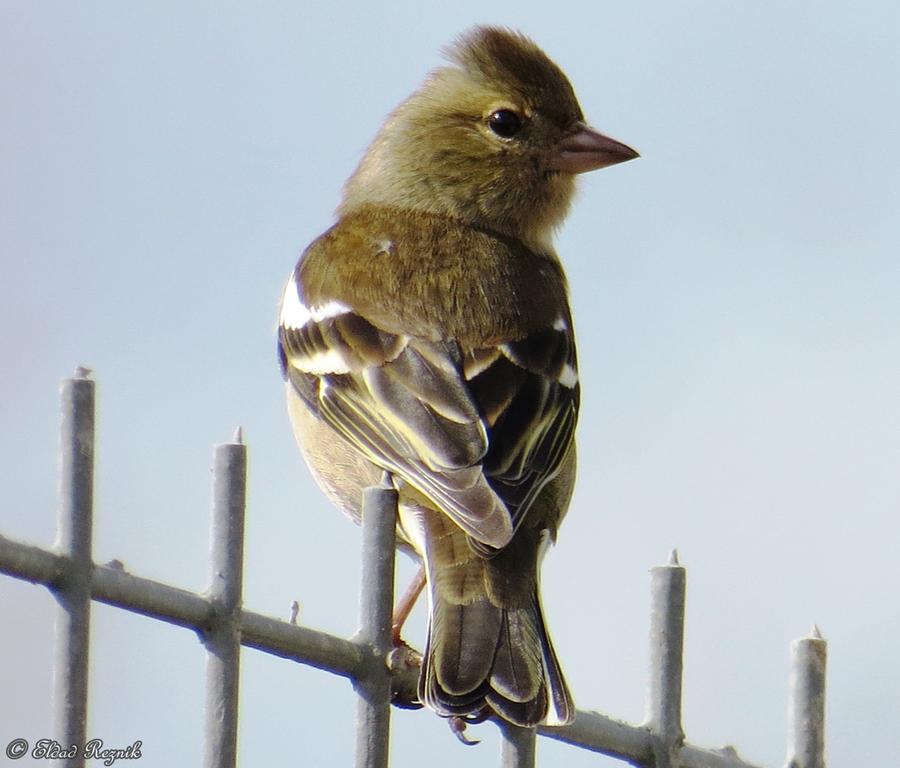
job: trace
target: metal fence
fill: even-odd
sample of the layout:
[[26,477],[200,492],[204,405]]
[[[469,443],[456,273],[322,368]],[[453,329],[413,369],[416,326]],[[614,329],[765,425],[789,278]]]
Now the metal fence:
[[[240,647],[244,645],[351,679],[358,696],[356,763],[358,768],[388,767],[391,702],[394,691],[414,690],[416,671],[408,665],[392,664],[391,620],[394,576],[396,496],[393,490],[373,487],[366,492],[363,513],[363,555],[358,634],[346,639],[243,609],[241,597],[247,450],[238,431],[233,442],[215,447],[210,582],[207,592],[198,594],[129,574],[120,565],[94,565],[91,552],[93,489],[95,387],[85,370],[62,382],[61,472],[58,538],[53,551],[0,538],[0,572],[48,587],[56,598],[52,737],[62,745],[85,745],[91,599],[197,631],[207,652],[206,712],[204,765],[208,768],[229,768],[236,765]],[[497,722],[502,734],[501,767],[526,768],[535,765],[535,733],[647,768],[757,768],[739,758],[734,748],[706,749],[686,743],[681,720],[683,638],[686,573],[674,552],[667,564],[651,570],[650,681],[645,724],[631,725],[593,711],[580,710],[571,726],[524,729]],[[787,768],[824,768],[824,705],[827,644],[815,627],[810,636],[792,642],[788,716]],[[84,766],[83,755],[52,760],[54,766]]]

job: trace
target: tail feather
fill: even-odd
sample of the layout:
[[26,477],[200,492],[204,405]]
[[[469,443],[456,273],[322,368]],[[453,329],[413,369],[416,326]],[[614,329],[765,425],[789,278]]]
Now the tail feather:
[[521,527],[507,547],[487,559],[474,550],[466,534],[444,514],[424,507],[400,508],[404,527],[414,532],[426,569],[429,625],[418,690],[421,701],[441,715],[480,715],[487,707],[508,721],[523,726],[571,722],[575,709],[547,632],[538,596],[539,555],[547,541],[542,527]]
[[541,647],[535,611],[528,609],[504,610],[500,635],[493,661],[490,678],[491,687],[497,694],[515,702],[526,702],[535,698],[543,684],[543,676]]
[[547,687],[543,667],[543,655],[541,651],[540,621],[534,608],[503,610],[504,618],[490,679],[490,690],[486,698],[487,703],[504,719],[522,725],[531,725],[544,720],[548,705]]
[[439,689],[455,697],[463,697],[479,688],[491,673],[492,655],[484,653],[484,649],[495,646],[501,627],[502,616],[500,611],[486,600],[482,599],[468,605],[455,605],[443,600],[439,601],[430,633],[430,656],[436,684]]
[[419,697],[426,705],[445,716],[479,714],[486,705],[509,722],[528,727],[541,723],[564,724],[574,719],[574,707],[545,626],[536,594],[529,607],[508,609],[495,606],[486,598],[480,598],[468,605],[453,605],[430,593],[431,607],[427,641],[419,684]]
[[539,623],[539,627],[543,657],[543,667],[550,694],[549,706],[543,724],[555,726],[571,724],[575,719],[576,711],[574,703],[561,669],[558,659],[549,634],[546,629],[542,610],[540,605],[539,592],[535,592],[535,610]]

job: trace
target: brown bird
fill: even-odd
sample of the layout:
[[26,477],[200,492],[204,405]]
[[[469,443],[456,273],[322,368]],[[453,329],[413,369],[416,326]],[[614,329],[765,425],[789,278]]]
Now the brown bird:
[[419,698],[440,715],[473,717],[491,712],[522,726],[570,723],[576,712],[542,616],[538,589],[539,563],[569,505],[575,474],[574,436],[580,393],[566,279],[550,238],[569,208],[576,174],[636,158],[636,151],[587,127],[571,84],[559,68],[528,38],[504,29],[479,26],[464,36],[447,52],[451,65],[438,69],[389,116],[345,187],[337,223],[306,248],[285,289],[280,314],[279,347],[293,428],[307,462],[327,496],[358,520],[362,490],[388,472],[399,493],[399,534],[424,562],[429,610],[428,633],[419,685]]

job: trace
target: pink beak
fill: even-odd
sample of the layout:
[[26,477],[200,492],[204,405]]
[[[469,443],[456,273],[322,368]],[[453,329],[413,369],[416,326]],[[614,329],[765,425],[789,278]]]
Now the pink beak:
[[579,122],[576,126],[576,131],[560,141],[550,158],[548,165],[549,169],[573,174],[586,172],[606,167],[639,157],[639,153],[630,147],[597,131],[583,123]]

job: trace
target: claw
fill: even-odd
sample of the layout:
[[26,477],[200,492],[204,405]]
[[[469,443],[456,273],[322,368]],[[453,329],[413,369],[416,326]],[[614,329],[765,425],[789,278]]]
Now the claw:
[[458,738],[460,742],[468,746],[473,746],[481,743],[480,740],[473,740],[468,738],[465,734],[468,725],[468,721],[464,718],[459,716],[453,716],[447,719],[452,733]]

